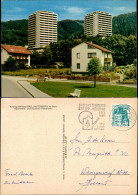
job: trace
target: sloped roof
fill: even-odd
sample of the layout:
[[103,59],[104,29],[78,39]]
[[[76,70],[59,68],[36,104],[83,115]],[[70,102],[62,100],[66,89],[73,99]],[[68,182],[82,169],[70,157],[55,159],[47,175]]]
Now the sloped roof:
[[5,49],[8,53],[14,53],[18,54],[16,53],[21,54],[26,54],[30,55],[31,54],[25,47],[19,46],[7,45],[1,44],[1,47]]
[[105,51],[103,52],[114,53],[112,51],[108,50],[107,49],[100,46],[99,45],[87,42],[83,42],[85,43],[100,50]]

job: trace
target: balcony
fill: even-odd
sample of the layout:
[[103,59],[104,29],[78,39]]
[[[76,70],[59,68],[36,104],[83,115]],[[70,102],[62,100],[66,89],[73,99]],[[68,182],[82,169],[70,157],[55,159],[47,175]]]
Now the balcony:
[[113,58],[104,58],[104,62],[113,62]]

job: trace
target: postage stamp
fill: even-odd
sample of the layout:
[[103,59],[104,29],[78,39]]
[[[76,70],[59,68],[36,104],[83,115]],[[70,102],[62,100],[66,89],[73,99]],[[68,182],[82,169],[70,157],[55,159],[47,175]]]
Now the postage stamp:
[[110,117],[111,125],[117,129],[120,130],[124,131],[130,129],[135,125],[136,119],[136,114],[134,110],[131,106],[132,105],[126,104],[119,104],[115,105],[112,105],[112,111]]

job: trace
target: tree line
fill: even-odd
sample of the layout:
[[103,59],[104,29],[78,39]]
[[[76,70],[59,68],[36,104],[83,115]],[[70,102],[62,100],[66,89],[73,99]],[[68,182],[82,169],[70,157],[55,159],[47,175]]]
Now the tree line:
[[63,63],[65,67],[71,67],[71,48],[72,48],[77,45],[84,41],[93,43],[101,46],[113,52],[113,59],[117,66],[132,64],[136,58],[136,36],[131,35],[127,37],[120,35],[114,35],[110,37],[103,38],[99,36],[95,37],[88,37],[83,35],[82,37],[81,35],[81,39],[77,39],[63,40],[56,43],[50,43],[50,45],[44,48],[42,53],[40,53],[36,51],[33,52],[31,56],[31,63],[32,67],[40,68],[41,67],[50,67],[50,65],[54,65],[57,62],[61,62]]

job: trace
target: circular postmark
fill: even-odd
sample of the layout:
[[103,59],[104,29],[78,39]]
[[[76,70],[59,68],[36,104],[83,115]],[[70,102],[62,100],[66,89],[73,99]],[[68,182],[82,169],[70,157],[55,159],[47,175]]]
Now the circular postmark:
[[126,131],[130,129],[135,125],[137,117],[136,118],[136,113],[134,109],[128,104],[115,104],[117,105],[112,105],[112,110],[109,117],[110,119],[110,120],[112,127],[120,131]]

